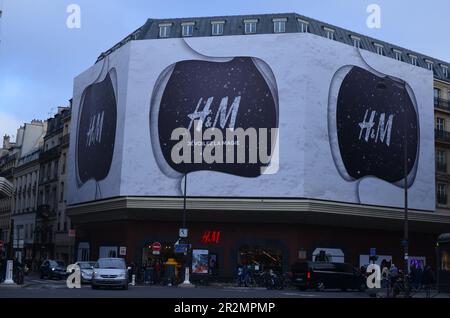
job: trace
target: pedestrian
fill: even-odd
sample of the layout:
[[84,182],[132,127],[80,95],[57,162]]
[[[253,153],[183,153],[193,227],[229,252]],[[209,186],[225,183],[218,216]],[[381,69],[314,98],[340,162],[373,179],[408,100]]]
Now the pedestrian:
[[382,281],[382,288],[388,288],[389,286],[389,270],[386,264],[382,267],[382,271],[381,275]]
[[423,276],[423,281],[424,287],[426,291],[426,297],[429,298],[431,293],[431,289],[433,288],[435,282],[435,278],[434,273],[431,267],[432,266],[427,265],[424,271]]
[[156,284],[160,282],[161,272],[161,264],[159,259],[157,259],[154,268],[154,281]]
[[389,272],[389,276],[391,287],[393,287],[398,278],[399,274],[398,268],[392,262]]

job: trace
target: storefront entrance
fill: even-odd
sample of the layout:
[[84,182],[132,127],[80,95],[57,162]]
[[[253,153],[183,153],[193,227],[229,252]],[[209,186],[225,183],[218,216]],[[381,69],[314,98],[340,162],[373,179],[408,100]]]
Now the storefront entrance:
[[176,253],[174,248],[173,243],[161,242],[161,249],[157,252],[152,250],[152,242],[149,242],[142,250],[142,255],[141,264],[142,274],[140,277],[141,281],[152,283],[159,283],[163,281],[166,276],[166,265],[167,261],[176,263],[175,268],[175,277],[177,282],[180,282],[182,278],[181,276],[182,272],[181,269],[183,265],[184,259],[184,254]]
[[268,247],[247,245],[244,245],[239,248],[238,257],[238,264],[243,265],[248,265],[252,266],[253,270],[258,271],[262,271],[271,269],[277,272],[282,272],[283,264],[283,252],[281,249]]

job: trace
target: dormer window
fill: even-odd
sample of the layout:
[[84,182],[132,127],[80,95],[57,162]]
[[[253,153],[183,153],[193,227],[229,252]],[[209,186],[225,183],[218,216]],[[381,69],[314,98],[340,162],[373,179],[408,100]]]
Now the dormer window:
[[299,24],[300,28],[300,32],[304,33],[308,33],[309,31],[309,22],[301,19],[298,19]]
[[443,73],[446,78],[448,77],[448,66],[446,65],[441,64],[441,66]]
[[394,55],[395,55],[395,59],[399,61],[402,61],[402,51],[395,49],[393,49]]
[[418,57],[414,55],[410,54],[409,55],[411,62],[412,65],[417,66],[418,64]]
[[376,49],[377,54],[380,55],[384,56],[385,55],[384,52],[384,46],[380,44],[376,43],[374,43],[374,45]]
[[326,37],[331,40],[334,40],[335,38],[334,33],[335,35],[335,30],[327,27],[322,28],[324,29],[326,33]]
[[286,32],[286,26],[287,18],[275,18],[277,19],[273,19],[274,29],[274,33],[282,33]]
[[223,35],[224,31],[224,27],[225,21],[223,20],[219,21],[213,21],[211,22],[212,26],[212,35]]
[[171,27],[172,27],[172,23],[161,23],[163,24],[159,24],[159,37],[161,38],[165,38],[170,37]]
[[434,62],[430,60],[425,60],[426,64],[427,64],[427,68],[432,71],[434,66]]
[[257,32],[257,27],[258,19],[248,19],[244,20],[244,28],[245,34],[253,34]]
[[361,38],[353,35],[349,36],[351,37],[353,44],[354,47],[357,48],[361,48]]
[[182,24],[181,22],[182,30],[182,36],[184,37],[188,37],[193,36],[194,26],[195,26],[195,22],[183,22]]

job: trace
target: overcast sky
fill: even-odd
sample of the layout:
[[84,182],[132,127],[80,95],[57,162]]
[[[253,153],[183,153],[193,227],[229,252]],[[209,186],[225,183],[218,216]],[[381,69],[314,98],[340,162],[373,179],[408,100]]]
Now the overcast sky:
[[[450,62],[450,38],[449,33],[450,1],[446,0],[425,1],[421,0],[314,0],[221,0],[164,0],[160,1],[144,0],[0,0],[0,9],[4,10],[0,22],[0,135],[7,133],[13,135],[20,124],[35,119],[46,119],[55,111],[57,106],[67,105],[72,93],[73,78],[93,64],[100,53],[111,47],[127,35],[145,23],[147,18],[160,18],[294,12],[383,40]],[[366,24],[367,16],[366,10],[369,4],[378,4],[381,8],[381,29],[369,29]],[[81,29],[69,29],[66,25],[68,4],[78,4],[81,8]]]

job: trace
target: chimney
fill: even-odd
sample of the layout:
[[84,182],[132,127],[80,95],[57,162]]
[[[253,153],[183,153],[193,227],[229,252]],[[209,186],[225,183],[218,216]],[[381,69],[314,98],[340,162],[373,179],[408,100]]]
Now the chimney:
[[3,138],[3,149],[9,149],[10,147],[10,136],[5,134]]

